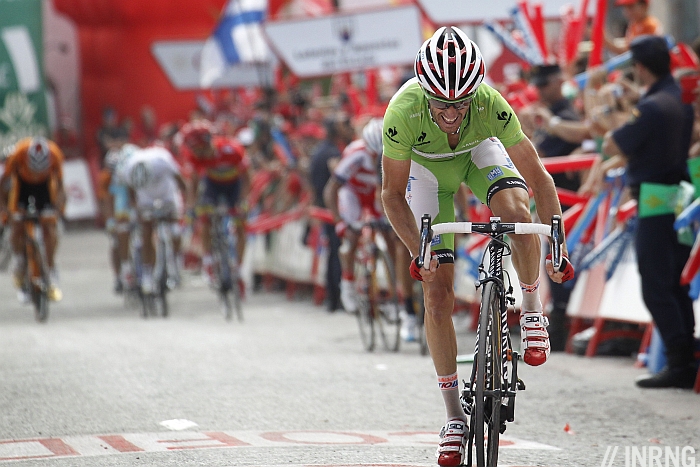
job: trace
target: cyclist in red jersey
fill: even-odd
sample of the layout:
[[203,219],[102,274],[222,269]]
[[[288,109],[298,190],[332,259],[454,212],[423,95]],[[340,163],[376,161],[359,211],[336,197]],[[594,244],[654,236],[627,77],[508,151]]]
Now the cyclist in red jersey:
[[[214,127],[207,121],[202,120],[185,124],[180,131],[180,149],[186,165],[191,169],[191,185],[196,188],[197,197],[195,213],[201,223],[202,246],[203,250],[202,265],[205,277],[209,284],[214,284],[212,250],[209,216],[218,205],[222,204],[241,215],[245,213],[245,204],[250,186],[249,171],[249,160],[246,155],[244,147],[233,137],[215,135]],[[243,257],[245,246],[245,226],[242,218],[236,224],[237,246],[239,258]]]

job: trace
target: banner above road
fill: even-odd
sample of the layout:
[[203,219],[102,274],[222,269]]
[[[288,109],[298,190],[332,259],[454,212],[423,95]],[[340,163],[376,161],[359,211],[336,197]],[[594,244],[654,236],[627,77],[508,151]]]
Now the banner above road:
[[272,47],[293,73],[300,77],[322,76],[340,72],[357,71],[391,65],[412,64],[422,42],[419,9],[413,6],[353,14],[339,14],[304,20],[265,23],[265,32]]
[[[201,56],[205,41],[162,41],[154,42],[151,46],[151,51],[172,85],[176,90],[194,90],[201,89],[200,77]],[[271,63],[259,64],[240,63],[227,68],[223,75],[212,83],[206,88],[225,88],[245,86],[269,86],[272,81],[272,67]]]
[[[439,25],[459,25],[465,23],[479,23],[489,20],[505,20],[510,19],[510,12],[516,5],[515,0],[491,0],[482,2],[459,0],[418,0],[418,3],[432,21]],[[544,18],[561,18],[562,8],[577,2],[570,0],[540,0],[536,3],[542,4],[542,13]],[[592,15],[594,1],[589,3],[588,13]]]

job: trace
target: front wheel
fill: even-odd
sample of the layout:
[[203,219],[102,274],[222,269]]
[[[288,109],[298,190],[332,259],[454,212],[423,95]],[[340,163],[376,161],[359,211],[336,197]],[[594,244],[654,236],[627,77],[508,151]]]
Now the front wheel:
[[374,308],[377,312],[379,331],[382,341],[386,350],[396,352],[399,350],[401,321],[399,299],[397,289],[397,283],[395,271],[393,263],[386,251],[378,249],[376,250],[373,286],[373,298]]
[[49,308],[49,302],[48,297],[46,292],[41,290],[41,288],[36,286],[32,286],[31,296],[35,311],[35,317],[36,321],[41,323],[46,322],[48,318]]
[[373,351],[375,347],[374,317],[375,311],[371,298],[371,290],[372,276],[370,263],[371,259],[368,250],[361,245],[357,249],[355,260],[354,271],[355,278],[354,283],[354,290],[356,295],[357,307],[357,318],[362,344],[366,351]]
[[483,285],[482,299],[479,320],[477,356],[475,360],[476,368],[476,376],[474,396],[473,426],[469,428],[474,431],[474,442],[476,449],[477,467],[496,467],[498,458],[498,448],[501,424],[502,385],[501,302],[498,286],[491,281]]

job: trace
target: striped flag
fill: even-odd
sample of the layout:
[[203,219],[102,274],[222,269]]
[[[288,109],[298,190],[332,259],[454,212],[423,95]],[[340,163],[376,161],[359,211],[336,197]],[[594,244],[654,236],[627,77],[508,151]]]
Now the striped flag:
[[225,73],[228,67],[240,63],[260,63],[269,61],[271,55],[263,34],[262,24],[265,19],[267,4],[267,0],[229,0],[215,29],[204,45],[201,56],[200,83],[201,87],[208,87]]

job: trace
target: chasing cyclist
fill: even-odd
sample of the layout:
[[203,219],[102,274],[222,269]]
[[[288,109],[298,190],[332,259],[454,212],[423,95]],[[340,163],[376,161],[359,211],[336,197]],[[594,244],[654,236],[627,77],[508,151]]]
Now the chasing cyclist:
[[29,299],[22,289],[23,278],[26,271],[27,263],[24,253],[24,235],[23,216],[33,201],[34,207],[40,215],[46,258],[49,269],[49,285],[48,296],[49,300],[58,301],[62,299],[62,293],[58,285],[58,276],[54,260],[58,242],[57,223],[59,213],[63,212],[65,204],[65,196],[62,173],[64,156],[60,148],[53,142],[43,137],[31,137],[18,141],[5,161],[5,170],[0,179],[0,186],[5,186],[9,182],[8,210],[11,216],[12,242],[14,261],[14,281],[20,301],[25,302]]
[[[336,233],[346,244],[347,248],[341,248],[340,256],[342,273],[340,287],[341,301],[346,311],[352,313],[357,311],[358,305],[354,287],[354,260],[362,222],[369,220],[376,221],[386,217],[377,197],[380,181],[379,165],[382,152],[382,141],[383,121],[379,118],[373,118],[363,127],[360,138],[352,142],[344,149],[342,156],[324,190],[324,203],[333,214],[336,224]],[[408,268],[411,258],[406,250],[392,232],[384,236],[389,247],[389,253],[396,266],[397,274],[400,280],[399,287],[405,303],[406,313],[402,318],[402,334],[405,340],[410,340],[415,327],[415,315],[412,298],[412,281]]]
[[195,213],[200,221],[202,229],[202,246],[203,252],[202,265],[206,280],[210,285],[215,283],[212,252],[210,216],[221,202],[237,215],[236,227],[238,258],[242,259],[245,249],[245,232],[244,217],[246,213],[245,203],[250,188],[249,171],[249,161],[244,148],[235,138],[224,136],[215,136],[213,126],[208,121],[194,121],[183,126],[180,132],[180,150],[192,169],[191,186],[198,191]]
[[156,253],[154,243],[154,216],[165,218],[171,222],[173,241],[173,248],[176,258],[179,254],[181,233],[179,219],[183,210],[183,198],[187,199],[187,186],[181,174],[180,169],[172,154],[165,147],[154,146],[135,150],[119,169],[118,176],[122,182],[128,185],[131,201],[136,210],[138,222],[142,233],[142,264],[141,289],[144,294],[151,294],[156,290],[153,274]]
[[[523,132],[512,108],[498,92],[482,82],[485,74],[483,59],[477,46],[457,27],[442,27],[420,47],[414,66],[415,77],[402,86],[392,98],[384,117],[382,202],[390,222],[415,259],[418,255],[420,218],[424,214],[430,214],[435,223],[454,221],[454,196],[462,182],[466,183],[475,195],[505,222],[531,222],[528,188],[532,189],[540,219],[545,220],[562,213],[553,181],[541,163],[535,148]],[[436,236],[432,244],[432,258],[429,269],[419,269],[415,260],[411,262],[411,275],[423,283],[426,308],[425,324],[427,339],[446,409],[447,422],[442,430],[437,455],[440,466],[457,466],[463,462],[466,438],[466,416],[461,406],[456,362],[457,346],[451,315],[454,308],[454,234]],[[524,362],[534,366],[544,364],[549,354],[549,342],[539,294],[540,240],[536,235],[521,235],[512,237],[513,259],[523,294],[520,322]],[[571,279],[575,271],[566,260],[557,272],[547,262],[547,272],[556,283]]]

